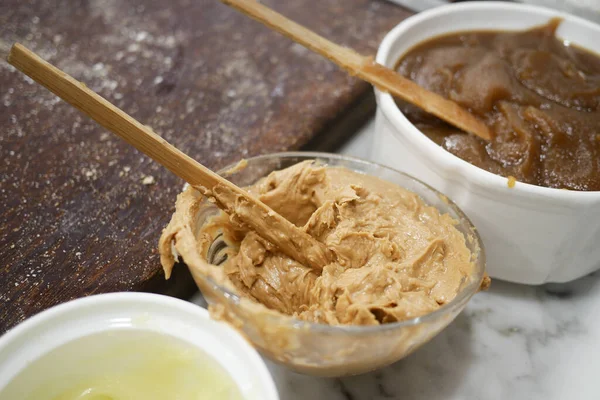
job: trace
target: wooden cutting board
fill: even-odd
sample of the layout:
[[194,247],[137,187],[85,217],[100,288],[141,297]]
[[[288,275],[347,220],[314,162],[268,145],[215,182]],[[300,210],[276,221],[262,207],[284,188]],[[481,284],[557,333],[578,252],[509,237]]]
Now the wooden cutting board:
[[[371,87],[347,76],[332,64],[213,0],[31,0],[4,0],[0,6],[0,52],[4,58],[11,44],[18,40],[52,63],[81,80],[203,164],[216,169],[241,158],[270,152],[308,148],[328,148],[352,134],[372,109]],[[183,297],[193,292],[193,282],[181,265],[172,279],[165,282],[156,248],[158,236],[169,220],[183,182],[61,101],[1,60],[0,69],[0,334],[29,316],[58,303],[96,293],[137,290],[158,292]],[[329,38],[373,55],[384,34],[409,14],[399,7],[377,0],[336,0],[284,1],[268,0],[267,4]]]

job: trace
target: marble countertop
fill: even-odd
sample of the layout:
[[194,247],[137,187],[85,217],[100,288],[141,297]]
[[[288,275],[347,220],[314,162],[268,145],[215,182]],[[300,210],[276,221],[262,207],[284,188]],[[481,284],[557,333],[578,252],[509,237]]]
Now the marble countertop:
[[495,281],[488,292],[477,294],[453,323],[430,342],[408,357],[384,369],[363,375],[338,379],[315,378],[301,375],[269,362],[269,367],[275,379],[282,400],[310,399],[315,400],[376,400],[391,399],[436,400],[483,399],[487,400],[524,399],[600,399],[600,387],[597,378],[600,365],[600,272],[570,284],[558,286],[530,287]]
[[[552,400],[572,399],[585,400],[600,399],[600,271],[569,284],[550,284],[536,287],[513,284],[495,280],[488,292],[477,293],[453,323],[431,341],[408,357],[386,368],[363,375],[338,379],[317,378],[298,374],[268,361],[268,366],[274,377],[282,400],[372,400],[395,399],[426,400],[458,400],[467,399],[504,400],[537,399]],[[368,150],[372,128],[371,122],[342,149],[342,153],[368,158]],[[194,300],[200,304],[203,300],[198,297]]]

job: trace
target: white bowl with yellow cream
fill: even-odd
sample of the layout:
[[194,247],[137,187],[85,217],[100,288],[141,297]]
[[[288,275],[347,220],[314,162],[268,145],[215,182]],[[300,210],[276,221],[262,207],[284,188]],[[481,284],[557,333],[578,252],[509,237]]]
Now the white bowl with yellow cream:
[[0,399],[46,400],[98,400],[188,398],[192,399],[201,398],[236,400],[278,400],[277,391],[268,370],[257,352],[235,331],[224,324],[211,320],[206,310],[187,302],[159,295],[136,293],[116,293],[89,297],[66,303],[48,310],[24,322],[0,338]]

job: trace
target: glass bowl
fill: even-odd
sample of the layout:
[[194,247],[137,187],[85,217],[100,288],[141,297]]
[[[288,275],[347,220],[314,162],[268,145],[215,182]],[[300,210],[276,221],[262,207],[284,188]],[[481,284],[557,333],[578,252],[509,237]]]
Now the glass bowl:
[[[341,166],[360,173],[377,177],[399,185],[419,195],[424,202],[453,217],[457,222],[456,228],[464,234],[475,265],[474,271],[455,298],[435,311],[417,318],[375,326],[334,326],[307,322],[288,316],[255,312],[256,304],[251,300],[238,296],[231,290],[218,284],[209,276],[196,268],[190,267],[195,281],[217,317],[225,320],[235,327],[265,356],[298,372],[312,375],[333,377],[363,373],[388,365],[406,356],[434,337],[454,319],[480,287],[484,275],[485,263],[484,250],[477,232],[469,220],[457,206],[445,196],[411,176],[377,164],[344,156],[322,153],[295,152],[270,154],[249,159],[244,169],[226,168],[218,173],[240,186],[249,186],[273,171],[282,169],[302,161],[311,160],[330,166]],[[170,241],[177,236],[167,228],[164,233],[174,254],[182,257],[184,262],[190,266],[198,262],[198,257],[211,264],[218,265],[224,261],[223,250],[227,245],[218,233],[214,233],[210,247],[203,246],[195,240],[207,220],[221,211],[192,188],[187,188],[195,193],[192,200],[184,203],[178,200],[176,215],[180,214],[186,222],[178,227],[192,233],[193,238],[174,247]],[[197,249],[208,248],[202,255]]]

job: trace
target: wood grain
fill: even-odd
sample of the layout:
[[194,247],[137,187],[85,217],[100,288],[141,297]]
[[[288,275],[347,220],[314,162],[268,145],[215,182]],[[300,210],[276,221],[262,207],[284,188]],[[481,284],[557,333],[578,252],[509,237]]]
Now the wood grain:
[[[324,149],[321,143],[338,142],[358,129],[360,119],[348,119],[362,113],[356,106],[373,93],[368,85],[350,77],[334,65],[214,0],[49,0],[5,0],[0,3],[0,53],[7,53],[11,43],[20,42],[149,126],[168,141],[213,170],[249,156],[310,146]],[[155,248],[162,229],[168,222],[183,182],[6,64],[0,61],[0,332],[43,309],[67,300],[96,293],[129,290],[151,291],[186,297],[195,288],[185,268],[176,267],[171,280],[165,282]],[[378,0],[288,2],[266,1],[264,2],[328,38],[367,54],[373,54],[384,34],[409,14],[398,7]],[[338,126],[345,126],[335,140],[328,134]]]

